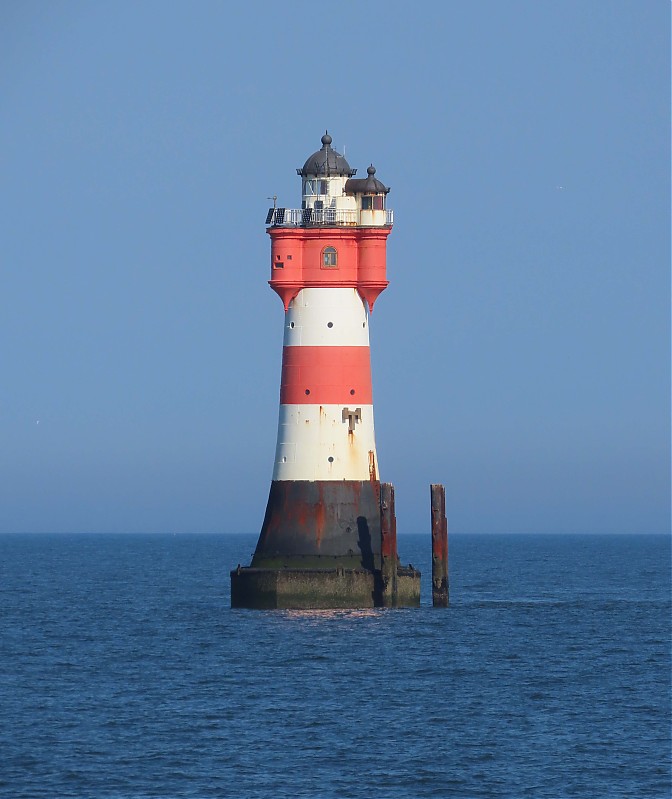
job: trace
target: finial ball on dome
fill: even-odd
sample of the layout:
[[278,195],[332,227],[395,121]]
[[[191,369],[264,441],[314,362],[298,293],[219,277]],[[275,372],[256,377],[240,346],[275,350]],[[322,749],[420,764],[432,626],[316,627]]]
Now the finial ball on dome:
[[321,137],[321,141],[323,145],[327,146],[331,144],[332,142],[332,137],[327,133],[329,132],[325,132],[325,134]]
[[376,171],[376,168],[371,164],[367,169],[367,173],[370,177],[371,176],[375,175]]

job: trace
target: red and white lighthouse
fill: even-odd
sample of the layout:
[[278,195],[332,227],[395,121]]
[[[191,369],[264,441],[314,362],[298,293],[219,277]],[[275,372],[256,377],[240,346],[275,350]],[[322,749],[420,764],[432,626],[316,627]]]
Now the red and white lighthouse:
[[[398,568],[392,491],[381,491],[375,441],[369,342],[369,316],[380,293],[386,288],[386,242],[393,226],[393,213],[385,206],[389,189],[377,178],[374,166],[368,166],[366,177],[358,178],[344,157],[333,149],[331,136],[325,132],[320,147],[297,172],[302,182],[301,208],[270,208],[266,221],[271,239],[271,286],[281,298],[285,311],[278,433],[271,488],[265,517],[251,567],[232,571],[232,601],[235,607],[324,607],[419,603],[419,572]],[[400,591],[397,571],[405,588]]]
[[378,471],[375,447],[369,343],[369,312],[386,284],[386,240],[392,228],[392,212],[384,208],[389,189],[375,178],[375,167],[369,167],[367,179],[356,179],[345,158],[332,149],[330,135],[322,136],[322,149],[312,155],[298,172],[302,178],[302,209],[274,209],[271,218],[271,286],[280,296],[286,309],[278,439],[273,481],[366,481],[377,478]]

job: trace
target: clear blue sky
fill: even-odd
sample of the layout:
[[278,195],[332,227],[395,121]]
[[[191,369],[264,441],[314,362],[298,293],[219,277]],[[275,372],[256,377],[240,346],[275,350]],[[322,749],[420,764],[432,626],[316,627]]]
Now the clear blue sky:
[[268,286],[269,245],[264,226],[269,195],[294,208],[300,200],[299,168],[327,127],[353,168],[375,163],[396,215],[387,255],[390,286],[377,303],[371,329],[377,440],[382,479],[395,482],[400,533],[429,531],[429,482],[444,482],[452,532],[662,532],[669,528],[669,259],[669,3],[663,0],[470,0],[412,3],[43,2],[4,0],[0,11],[0,531],[187,531],[258,532],[266,504],[275,446],[283,318],[281,303]]

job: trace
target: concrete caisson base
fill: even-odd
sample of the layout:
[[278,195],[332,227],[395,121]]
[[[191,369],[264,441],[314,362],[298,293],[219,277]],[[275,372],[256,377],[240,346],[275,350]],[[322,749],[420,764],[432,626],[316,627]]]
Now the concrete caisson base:
[[402,568],[397,552],[393,486],[375,480],[343,481],[273,481],[260,537],[250,566],[237,568],[231,572],[231,603],[234,608],[269,609],[309,609],[399,607],[418,606],[420,602],[420,573],[410,566]]
[[[358,569],[336,569],[331,571],[300,569],[239,568],[231,572],[231,603],[233,608],[266,609],[316,609],[369,608],[387,606],[381,572]],[[398,568],[397,589],[394,606],[420,606],[420,573],[412,568]]]
[[380,499],[380,482],[371,480],[305,481],[272,481],[263,525],[251,565],[256,568],[277,569],[360,569],[371,571],[380,567],[381,543]]

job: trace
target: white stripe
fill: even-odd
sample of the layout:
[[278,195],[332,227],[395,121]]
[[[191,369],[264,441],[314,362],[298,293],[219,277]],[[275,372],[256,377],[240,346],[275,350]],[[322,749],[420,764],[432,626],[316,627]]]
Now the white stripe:
[[370,451],[372,454],[376,479],[379,479],[376,455],[372,405],[358,405],[354,402],[351,406],[335,405],[280,405],[276,459],[272,480],[370,480]]
[[285,317],[284,346],[369,346],[368,314],[364,303],[355,288],[306,288],[301,290],[297,296],[291,303]]

